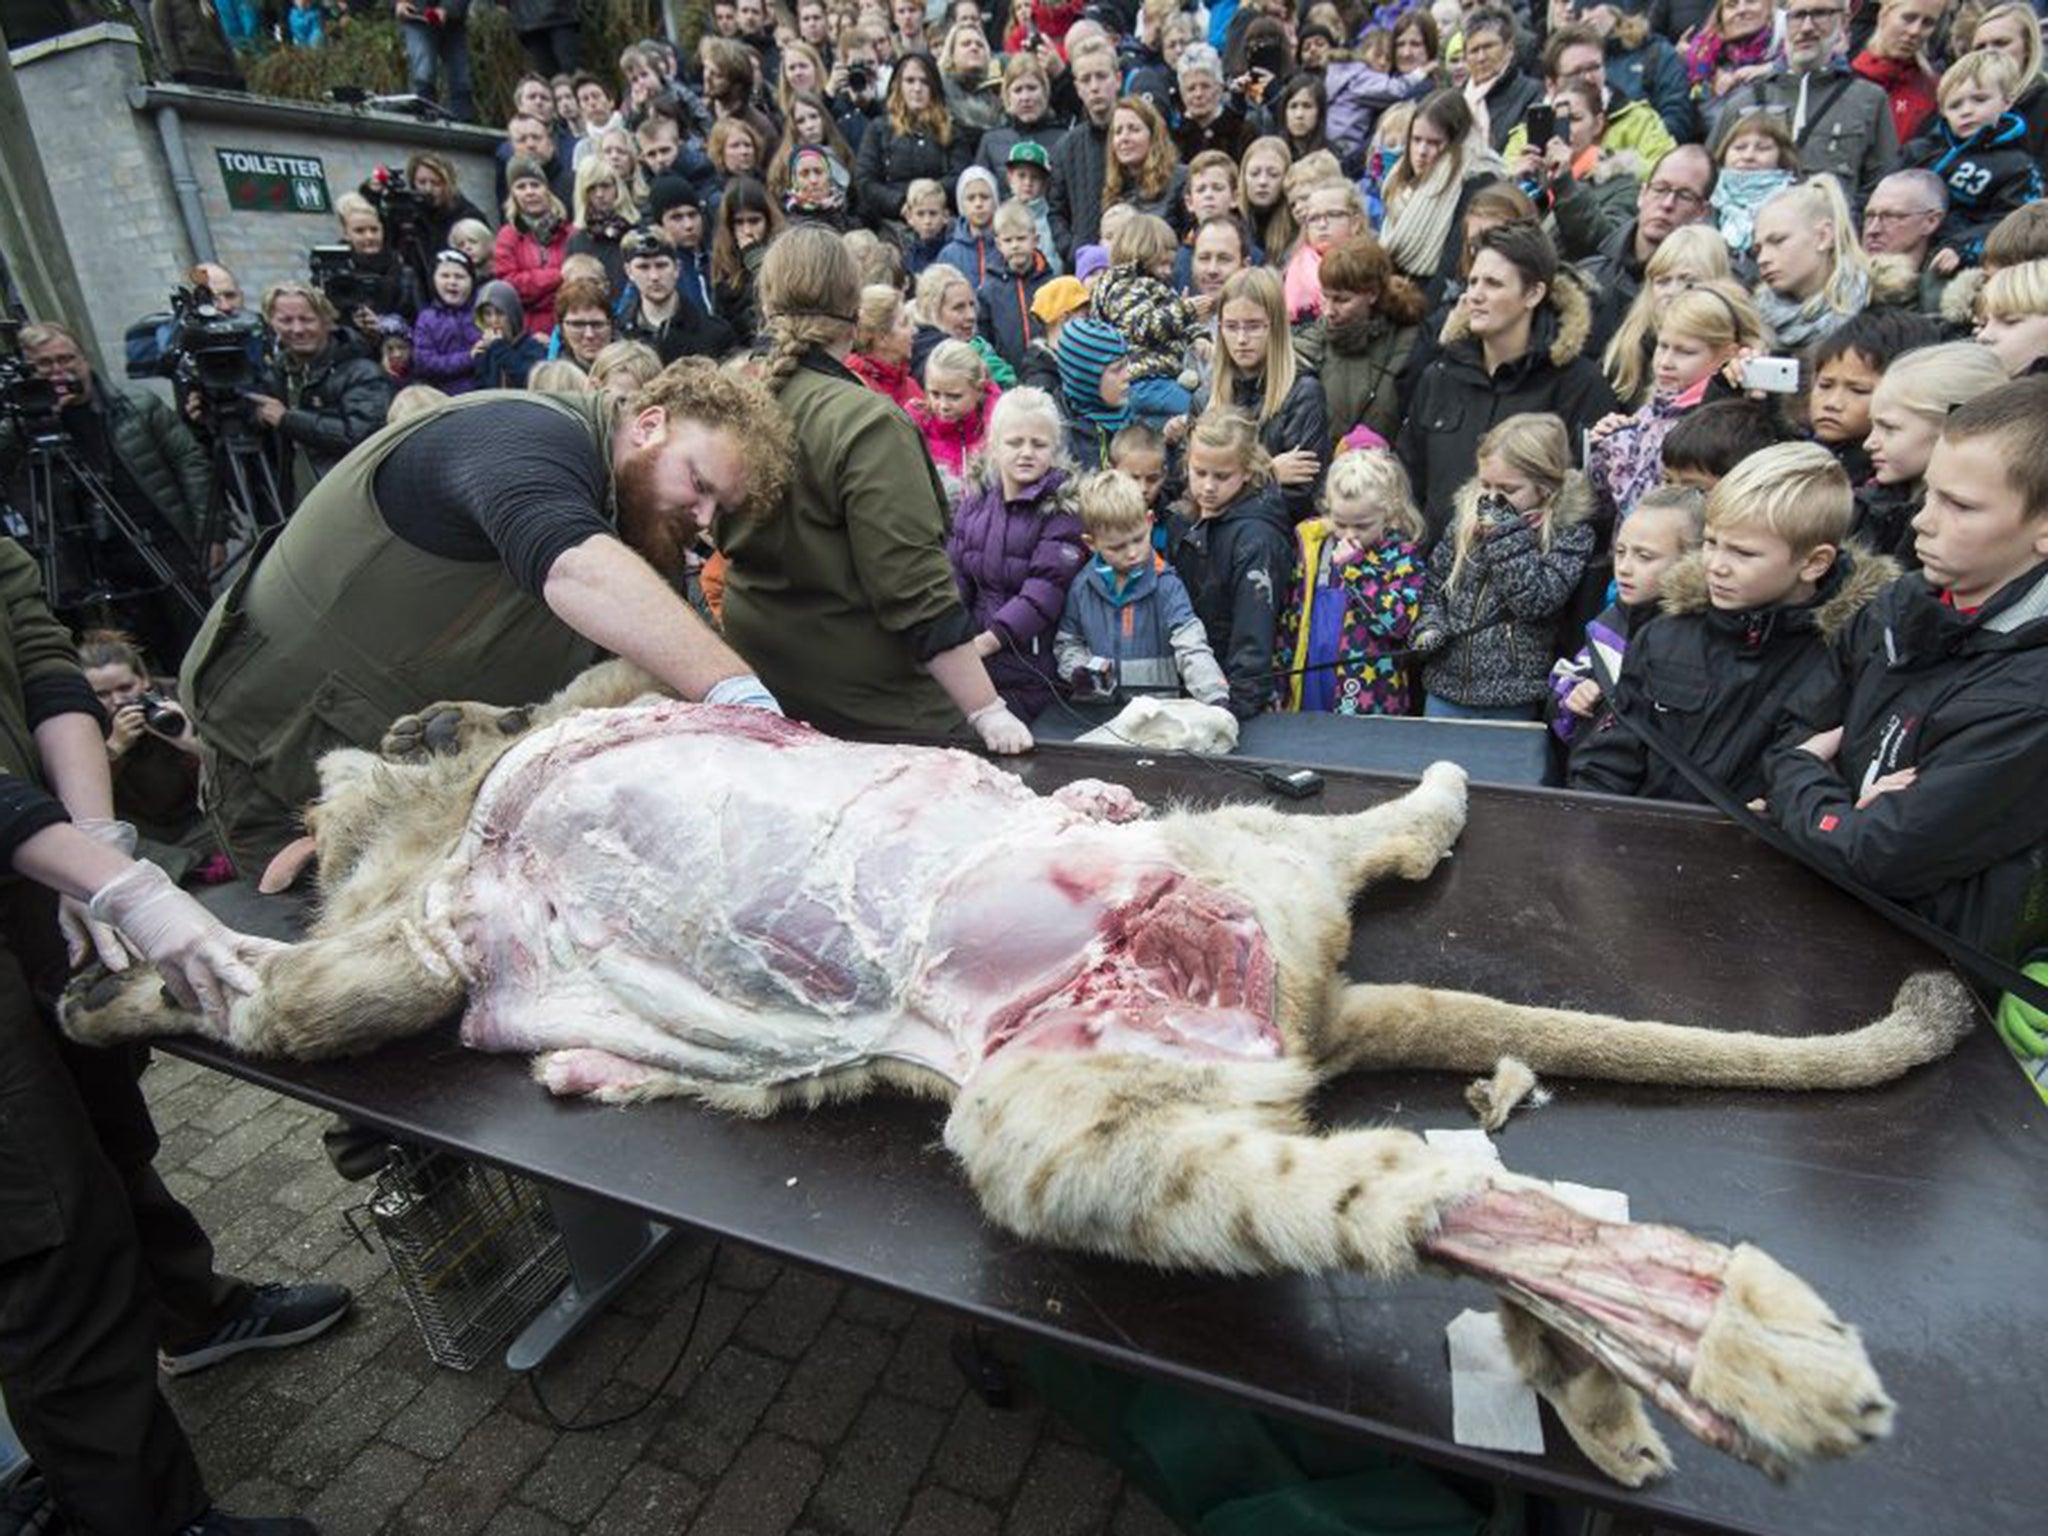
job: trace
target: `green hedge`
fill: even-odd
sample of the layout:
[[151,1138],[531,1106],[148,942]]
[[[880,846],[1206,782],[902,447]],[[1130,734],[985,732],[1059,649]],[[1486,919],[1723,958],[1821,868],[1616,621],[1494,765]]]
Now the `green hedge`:
[[[395,20],[384,17],[355,21],[330,35],[322,48],[273,47],[245,67],[251,92],[285,99],[322,100],[336,87],[356,87],[374,94],[400,93],[408,87],[405,59]],[[513,85],[531,66],[502,9],[475,3],[469,27],[474,90],[479,121],[487,126],[501,125],[510,114]],[[587,68],[616,84],[616,59],[620,50],[633,41],[660,33],[662,8],[658,0],[581,0],[582,20],[580,55]],[[688,0],[683,8],[691,33],[709,0]]]

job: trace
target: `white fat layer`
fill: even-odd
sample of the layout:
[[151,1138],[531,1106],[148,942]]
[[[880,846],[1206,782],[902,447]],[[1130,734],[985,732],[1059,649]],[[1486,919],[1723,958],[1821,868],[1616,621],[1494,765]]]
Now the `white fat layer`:
[[573,715],[518,742],[484,781],[449,878],[428,890],[426,928],[472,988],[464,1038],[481,1048],[532,1051],[591,1046],[708,1083],[771,1085],[882,1057],[911,1062],[962,1083],[983,1057],[991,1023],[1050,994],[1103,956],[1100,916],[1172,864],[1151,825],[1107,826],[967,754],[850,744],[801,733],[773,741],[721,732],[720,712],[673,708]]

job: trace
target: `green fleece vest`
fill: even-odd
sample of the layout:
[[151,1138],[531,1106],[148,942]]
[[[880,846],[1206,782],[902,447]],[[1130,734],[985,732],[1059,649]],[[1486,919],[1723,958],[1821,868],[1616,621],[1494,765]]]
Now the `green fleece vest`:
[[[374,749],[392,720],[438,700],[473,700],[504,705],[539,702],[595,661],[597,649],[516,584],[500,561],[458,561],[423,551],[392,534],[377,504],[374,480],[383,461],[414,432],[445,414],[503,403],[503,394],[468,395],[383,429],[329,472],[284,527],[258,547],[241,576],[216,604],[184,661],[180,693],[210,754],[241,769],[232,780],[294,810],[314,798],[318,756],[341,745]],[[561,410],[586,427],[610,477],[611,407],[607,396],[520,395],[518,399]],[[609,492],[603,514],[616,523],[616,498]]]

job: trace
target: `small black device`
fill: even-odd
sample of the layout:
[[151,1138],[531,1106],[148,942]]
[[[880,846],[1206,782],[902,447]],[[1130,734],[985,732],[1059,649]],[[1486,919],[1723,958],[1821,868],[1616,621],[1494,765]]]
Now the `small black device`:
[[150,728],[167,730],[172,734],[178,733],[182,719],[182,713],[177,706],[152,690],[146,690],[138,696],[137,701],[141,707],[144,724]]
[[870,79],[870,73],[867,65],[851,64],[846,69],[846,81],[848,92],[857,95],[867,91]]
[[1321,793],[1325,782],[1321,774],[1306,768],[1287,769],[1267,768],[1260,772],[1260,782],[1268,789],[1292,799],[1307,799]]
[[1540,152],[1557,134],[1557,113],[1555,108],[1547,103],[1537,102],[1528,108],[1525,118],[1528,145]]

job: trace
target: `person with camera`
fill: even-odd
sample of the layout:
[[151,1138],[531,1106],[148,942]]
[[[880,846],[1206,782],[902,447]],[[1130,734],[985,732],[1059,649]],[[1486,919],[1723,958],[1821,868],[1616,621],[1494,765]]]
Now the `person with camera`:
[[[55,323],[26,326],[19,337],[23,357],[55,393],[57,419],[81,462],[97,476],[149,545],[203,601],[206,591],[197,560],[197,541],[214,493],[214,476],[206,453],[176,412],[153,393],[111,386],[98,378],[72,328]],[[162,582],[124,532],[90,517],[57,550],[61,561],[92,590],[112,594],[106,603],[165,655],[180,655],[197,627],[194,613]],[[0,475],[11,475],[28,451],[13,422],[0,423]],[[72,508],[52,508],[61,518]]]
[[139,855],[157,864],[177,883],[194,877],[205,883],[225,876],[227,867],[198,803],[200,752],[198,738],[182,709],[157,686],[138,645],[122,631],[102,629],[85,632],[79,643],[79,660],[87,682],[108,718],[107,747],[116,818],[137,828]]
[[365,338],[378,337],[384,316],[394,316],[409,324],[417,316],[420,300],[419,278],[413,268],[389,244],[383,216],[376,204],[359,191],[341,195],[335,202],[346,251],[316,246],[313,258],[313,276],[337,308]]
[[272,285],[262,296],[261,314],[278,342],[275,361],[259,376],[257,388],[244,398],[257,424],[273,434],[280,488],[289,507],[296,507],[339,459],[382,427],[394,387],[376,359],[337,329],[339,314],[324,292],[308,283],[290,280]]

